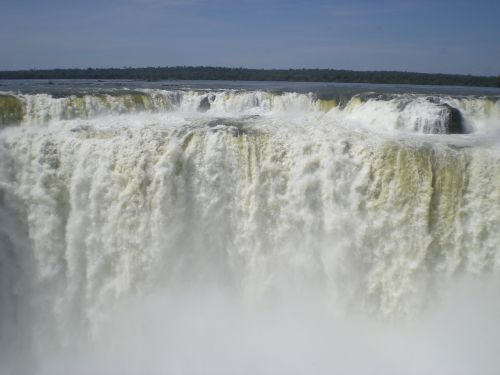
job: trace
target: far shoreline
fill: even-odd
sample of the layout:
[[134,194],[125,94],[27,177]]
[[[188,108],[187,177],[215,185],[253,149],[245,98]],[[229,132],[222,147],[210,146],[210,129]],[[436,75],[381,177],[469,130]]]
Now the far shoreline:
[[215,67],[195,67],[179,66],[177,67],[117,68],[107,68],[43,69],[0,71],[0,80],[57,80],[61,79],[108,80],[124,80],[156,82],[161,81],[229,81],[252,82],[289,82],[367,84],[420,85],[427,86],[449,86],[482,87],[500,88],[500,76],[479,76],[456,74],[443,74],[390,71],[360,71],[329,69],[258,69]]

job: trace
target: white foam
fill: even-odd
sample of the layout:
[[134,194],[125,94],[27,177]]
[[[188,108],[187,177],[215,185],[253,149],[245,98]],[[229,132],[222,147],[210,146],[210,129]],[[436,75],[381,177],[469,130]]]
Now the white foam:
[[500,120],[500,101],[491,99],[474,97],[462,98],[443,97],[432,100],[424,96],[406,94],[394,95],[390,97],[364,99],[360,96],[353,96],[345,107],[334,107],[326,115],[321,102],[312,94],[284,93],[277,94],[261,91],[172,91],[150,90],[118,92],[114,94],[90,94],[57,98],[47,94],[25,95],[18,95],[25,108],[24,123],[42,125],[53,121],[77,118],[94,118],[98,116],[142,112],[172,114],[188,117],[200,115],[239,118],[257,115],[261,116],[299,119],[313,116],[319,121],[332,123],[339,122],[351,127],[357,127],[370,131],[389,134],[447,134],[446,113],[443,104],[449,105],[459,110],[464,120],[464,126],[469,133],[490,134],[495,131]]
[[[16,328],[0,339],[5,361],[16,353],[28,362],[32,353],[36,369],[62,373],[67,366],[73,371],[115,373],[144,369],[201,373],[206,366],[210,373],[229,373],[246,364],[255,373],[288,372],[312,372],[318,362],[318,372],[342,371],[365,372],[374,369],[414,371],[400,358],[407,358],[426,347],[413,335],[449,285],[456,283],[460,275],[498,275],[500,268],[500,189],[499,150],[462,139],[463,143],[441,141],[447,137],[396,137],[390,132],[375,133],[353,128],[337,114],[303,109],[315,101],[307,96],[283,95],[278,99],[233,93],[234,97],[212,102],[209,112],[198,112],[196,103],[177,110],[100,115],[89,119],[53,120],[43,126],[32,124],[0,131],[0,223],[9,223],[0,228],[0,323]],[[489,347],[498,329],[494,325],[484,347],[463,359],[468,346],[457,345],[457,363],[448,348],[436,348],[447,360],[442,364],[426,348],[418,362],[425,368],[425,358],[430,372],[453,373],[458,367],[488,374],[497,362]],[[462,302],[489,306],[490,294],[471,294]],[[417,324],[393,340],[391,322]],[[373,105],[368,102],[346,107],[345,118],[364,105],[366,112]],[[377,344],[369,341],[372,334],[386,344],[378,353]],[[447,339],[430,331],[424,342]],[[339,350],[338,360],[326,360],[333,347]],[[285,311],[295,311],[288,321],[278,324]],[[256,308],[264,316],[245,320]],[[227,347],[236,361],[225,363]],[[73,361],[64,354],[82,349]],[[158,328],[158,335],[149,345],[147,337]],[[203,292],[183,295],[207,287],[206,300]],[[87,341],[100,349],[88,352]],[[145,305],[134,313],[131,303]],[[469,321],[483,318],[476,310]],[[231,344],[243,336],[249,343]],[[360,344],[361,362],[354,353]],[[488,289],[499,284],[485,280]],[[276,362],[269,352],[284,359]],[[399,351],[406,339],[411,343]],[[258,117],[251,117],[269,105]],[[306,304],[303,311],[294,304]],[[385,109],[380,115],[390,117]]]

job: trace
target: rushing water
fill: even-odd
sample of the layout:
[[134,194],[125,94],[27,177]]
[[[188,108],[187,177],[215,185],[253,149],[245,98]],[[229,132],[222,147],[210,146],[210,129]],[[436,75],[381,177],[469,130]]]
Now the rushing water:
[[370,85],[186,82],[159,83],[67,81],[44,82],[6,81],[0,84],[0,372],[19,374],[291,374],[497,374],[499,368],[500,324],[500,90]]

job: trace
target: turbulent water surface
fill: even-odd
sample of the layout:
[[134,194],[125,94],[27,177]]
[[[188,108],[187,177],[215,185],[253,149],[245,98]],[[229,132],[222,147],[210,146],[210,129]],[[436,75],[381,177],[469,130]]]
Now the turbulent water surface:
[[0,372],[8,374],[467,374],[499,374],[500,333],[500,89],[366,85],[182,82],[2,81],[0,91]]

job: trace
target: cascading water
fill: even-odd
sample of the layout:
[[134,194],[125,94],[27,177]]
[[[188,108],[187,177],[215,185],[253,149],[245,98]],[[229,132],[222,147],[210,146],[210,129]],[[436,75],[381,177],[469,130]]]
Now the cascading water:
[[[142,89],[64,95],[6,92],[1,94],[0,171],[0,305],[0,370],[15,373],[284,373],[373,373],[373,369],[387,373],[493,374],[500,365],[493,351],[500,341],[500,307],[494,298],[500,289],[500,152],[497,134],[500,124],[500,102],[497,98],[415,94],[355,95],[345,100],[334,97],[319,100],[315,94],[238,90],[176,90]],[[462,357],[471,347],[456,345],[456,351],[448,351],[453,335],[482,345],[480,356]],[[455,320],[453,316],[486,322],[478,337]],[[450,121],[459,121],[464,134],[452,134]],[[464,316],[464,303],[479,306]],[[373,340],[380,340],[388,349],[382,353]],[[440,335],[437,326],[451,330]]]

